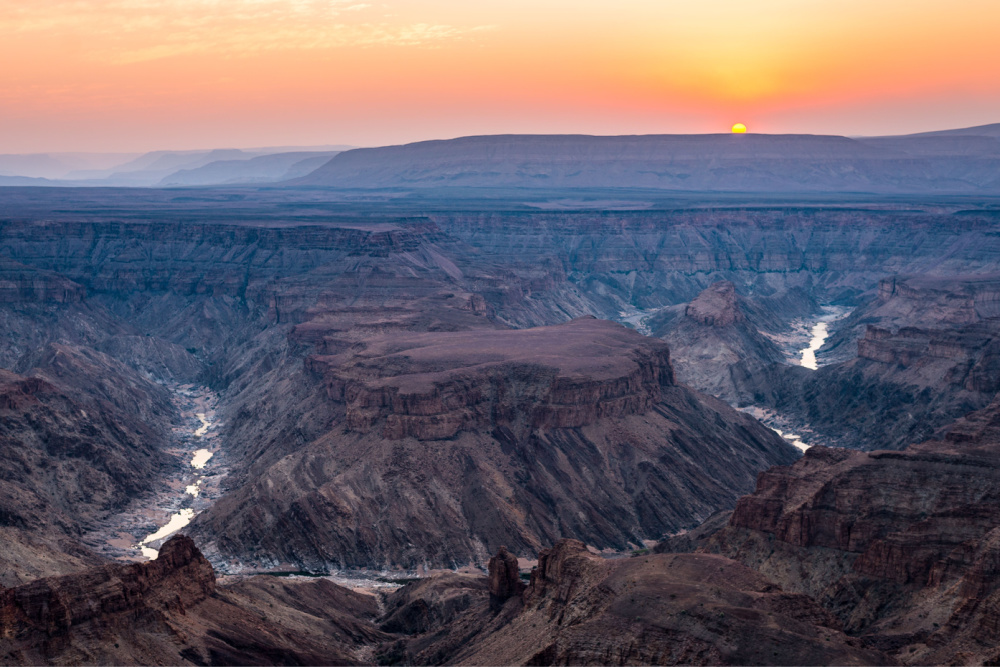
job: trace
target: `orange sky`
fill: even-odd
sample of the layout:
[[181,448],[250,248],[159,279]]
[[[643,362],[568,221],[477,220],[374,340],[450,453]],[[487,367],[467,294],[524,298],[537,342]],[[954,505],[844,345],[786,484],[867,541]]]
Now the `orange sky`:
[[625,0],[503,0],[0,0],[0,153],[65,150],[135,151],[165,148],[326,144],[374,145],[473,134],[513,132],[654,133],[726,131],[733,122],[744,121],[752,131],[858,134],[888,134],[1000,122],[1000,2],[996,0]]

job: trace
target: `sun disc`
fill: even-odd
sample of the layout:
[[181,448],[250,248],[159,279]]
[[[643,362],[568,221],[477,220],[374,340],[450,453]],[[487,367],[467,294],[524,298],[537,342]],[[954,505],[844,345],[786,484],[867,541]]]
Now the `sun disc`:
[[737,123],[732,126],[732,133],[736,133],[741,134],[747,132],[747,127],[742,123]]

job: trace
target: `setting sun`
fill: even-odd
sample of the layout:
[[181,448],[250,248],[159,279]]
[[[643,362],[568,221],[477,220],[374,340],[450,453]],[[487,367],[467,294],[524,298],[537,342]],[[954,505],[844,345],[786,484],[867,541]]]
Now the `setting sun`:
[[732,126],[732,133],[737,133],[741,134],[747,132],[747,128],[745,124],[741,123],[737,123]]

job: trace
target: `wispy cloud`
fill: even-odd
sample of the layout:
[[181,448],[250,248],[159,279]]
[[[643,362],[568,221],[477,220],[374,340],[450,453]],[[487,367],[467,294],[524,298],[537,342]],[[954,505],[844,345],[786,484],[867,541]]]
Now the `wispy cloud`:
[[132,63],[186,54],[213,53],[234,56],[277,50],[325,49],[361,45],[419,46],[466,38],[491,26],[459,26],[428,22],[398,23],[369,3],[352,0],[60,0],[25,3],[19,0],[0,0],[0,34],[20,34],[73,35],[85,39],[90,57],[118,63]]

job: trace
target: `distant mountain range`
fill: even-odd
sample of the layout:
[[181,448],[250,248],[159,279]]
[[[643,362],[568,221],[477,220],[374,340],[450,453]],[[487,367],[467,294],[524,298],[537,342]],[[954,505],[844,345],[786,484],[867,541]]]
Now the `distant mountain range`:
[[569,135],[497,135],[419,142],[405,145],[354,149],[344,146],[301,148],[193,151],[160,151],[139,155],[64,154],[0,155],[0,185],[155,187],[199,187],[266,184],[300,188],[362,189],[491,188],[541,189],[636,188],[678,192],[944,194],[1000,194],[1000,123],[985,126],[898,136],[862,137],[744,134],[605,136]]
[[288,180],[306,175],[349,146],[322,146],[318,147],[286,147],[251,149],[224,149],[193,151],[156,151],[143,154],[62,153],[19,155],[0,155],[0,185],[136,187],[205,186],[247,184]]

